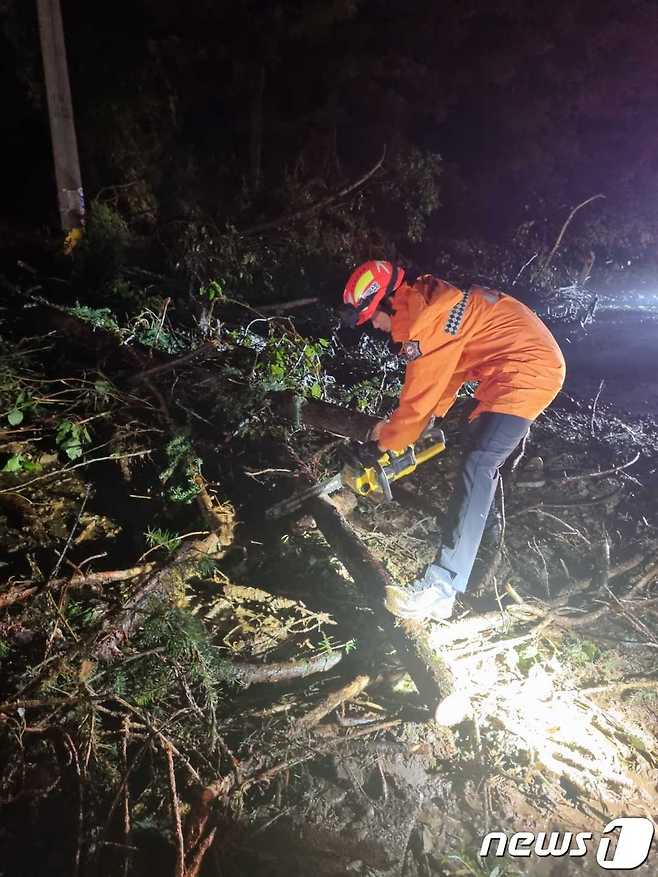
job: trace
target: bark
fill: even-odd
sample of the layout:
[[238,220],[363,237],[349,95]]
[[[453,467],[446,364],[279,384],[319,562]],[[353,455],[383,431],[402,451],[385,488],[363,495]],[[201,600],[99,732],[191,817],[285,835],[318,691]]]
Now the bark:
[[342,651],[330,651],[312,657],[308,659],[264,664],[255,664],[241,663],[235,665],[236,675],[241,684],[246,687],[252,684],[261,683],[274,683],[285,682],[306,677],[316,673],[326,672],[336,666],[341,660],[343,655]]
[[433,711],[441,700],[453,691],[454,683],[451,672],[443,660],[427,646],[424,625],[405,620],[397,625],[395,617],[389,613],[384,604],[385,587],[394,583],[382,564],[370,552],[340,513],[323,497],[311,501],[308,507],[321,531],[349,572],[374,614],[377,625],[381,627],[396,650],[415,685],[422,700]]
[[206,827],[212,808],[218,799],[228,797],[236,784],[232,774],[218,778],[200,790],[191,806],[184,831],[184,847],[187,854],[191,854],[200,843]]
[[328,695],[323,701],[297,721],[293,732],[298,733],[305,730],[309,730],[319,723],[322,719],[346,701],[355,698],[365,690],[373,679],[368,674],[361,674]]
[[324,431],[339,436],[363,442],[367,440],[369,432],[376,423],[380,422],[379,418],[319,400],[308,400],[288,392],[271,393],[269,398],[274,410],[281,419],[288,421],[297,427],[304,426]]

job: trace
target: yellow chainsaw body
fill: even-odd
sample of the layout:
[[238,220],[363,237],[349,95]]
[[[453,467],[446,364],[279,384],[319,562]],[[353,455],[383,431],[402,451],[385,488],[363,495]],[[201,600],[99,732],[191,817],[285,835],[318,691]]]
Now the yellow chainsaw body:
[[383,493],[381,482],[382,473],[390,484],[414,472],[417,466],[442,452],[445,448],[445,441],[439,441],[416,454],[412,445],[400,454],[390,451],[385,452],[378,461],[381,471],[374,467],[365,467],[360,470],[346,465],[341,473],[343,485],[359,495],[364,496],[379,492]]

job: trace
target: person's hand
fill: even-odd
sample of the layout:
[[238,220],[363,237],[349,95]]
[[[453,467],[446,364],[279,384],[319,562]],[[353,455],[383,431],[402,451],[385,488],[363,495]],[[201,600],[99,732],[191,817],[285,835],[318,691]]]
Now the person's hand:
[[375,466],[384,452],[379,449],[376,441],[371,440],[364,443],[353,443],[350,447],[351,454],[357,463],[368,468]]

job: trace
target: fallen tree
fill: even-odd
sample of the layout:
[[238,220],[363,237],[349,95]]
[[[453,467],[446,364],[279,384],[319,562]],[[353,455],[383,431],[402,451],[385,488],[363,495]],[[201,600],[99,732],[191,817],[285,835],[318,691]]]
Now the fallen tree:
[[397,622],[384,605],[385,588],[394,583],[381,563],[369,551],[346,520],[330,502],[323,498],[311,500],[308,507],[323,534],[352,577],[374,615],[376,624],[384,631],[386,638],[396,650],[402,662],[412,679],[424,704],[433,712],[441,701],[453,691],[454,683],[449,669],[443,660],[429,648],[426,639],[426,630],[423,625],[409,621]]

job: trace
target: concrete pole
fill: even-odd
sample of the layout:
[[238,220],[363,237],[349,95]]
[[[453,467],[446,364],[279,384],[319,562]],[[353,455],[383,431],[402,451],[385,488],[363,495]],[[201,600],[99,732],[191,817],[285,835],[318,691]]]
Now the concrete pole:
[[64,231],[81,228],[84,223],[84,201],[65,46],[60,0],[37,0],[38,15],[50,124],[61,225]]

